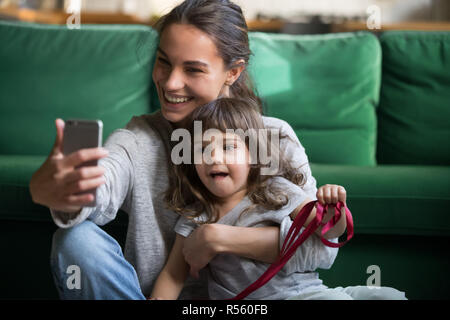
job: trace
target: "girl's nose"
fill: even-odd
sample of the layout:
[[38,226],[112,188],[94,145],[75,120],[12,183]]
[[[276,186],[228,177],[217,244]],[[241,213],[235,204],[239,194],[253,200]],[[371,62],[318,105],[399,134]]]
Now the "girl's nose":
[[224,162],[224,156],[222,148],[216,146],[212,149],[211,154],[211,159],[213,163],[214,164],[223,164]]

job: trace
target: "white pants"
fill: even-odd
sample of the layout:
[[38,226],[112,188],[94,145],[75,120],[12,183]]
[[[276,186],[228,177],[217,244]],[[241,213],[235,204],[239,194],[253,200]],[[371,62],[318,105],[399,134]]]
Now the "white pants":
[[341,287],[324,289],[324,290],[308,292],[291,298],[288,300],[407,300],[405,293],[393,288],[387,287],[378,287],[356,286],[344,287],[346,288]]

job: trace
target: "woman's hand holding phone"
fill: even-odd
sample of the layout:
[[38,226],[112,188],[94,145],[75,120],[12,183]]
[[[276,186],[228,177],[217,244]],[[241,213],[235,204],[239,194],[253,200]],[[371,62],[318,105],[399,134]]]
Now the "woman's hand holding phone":
[[104,175],[105,169],[100,166],[80,166],[88,161],[95,161],[108,156],[107,150],[101,147],[95,148],[81,149],[64,156],[62,149],[65,122],[60,119],[56,119],[55,123],[57,133],[54,145],[47,159],[37,171],[32,176],[29,186],[33,202],[46,206],[54,210],[72,213],[76,213],[94,200],[94,195],[89,193],[85,194],[79,194],[94,189],[105,183]]

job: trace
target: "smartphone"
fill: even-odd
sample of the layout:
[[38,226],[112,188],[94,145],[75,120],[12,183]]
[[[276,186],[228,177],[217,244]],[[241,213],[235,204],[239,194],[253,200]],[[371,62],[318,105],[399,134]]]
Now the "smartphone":
[[[71,119],[67,119],[65,123],[63,138],[62,149],[64,155],[68,155],[81,149],[102,147],[102,140],[103,122],[99,120]],[[78,195],[91,193],[94,197],[94,201],[84,206],[92,207],[96,206],[96,189],[92,189],[78,194]],[[98,161],[96,160],[86,162],[76,168],[86,166],[98,166]]]

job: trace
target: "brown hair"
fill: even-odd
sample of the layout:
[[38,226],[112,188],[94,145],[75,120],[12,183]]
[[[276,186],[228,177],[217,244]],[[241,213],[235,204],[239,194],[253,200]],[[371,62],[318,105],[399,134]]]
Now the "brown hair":
[[[241,59],[245,61],[245,67],[249,66],[248,65],[251,53],[249,45],[248,30],[244,16],[239,6],[227,0],[186,0],[159,19],[155,26],[160,36],[165,28],[171,24],[176,23],[192,25],[209,35],[215,43],[219,53],[223,59],[226,69],[232,68]],[[246,68],[241,73],[239,77],[230,87],[230,96],[255,100],[260,105],[260,100]]]
[[[188,129],[191,135],[191,164],[181,164],[174,167],[176,183],[171,184],[165,195],[165,201],[170,209],[191,219],[197,217],[206,211],[208,215],[208,220],[202,223],[210,223],[218,221],[218,215],[214,208],[214,204],[221,201],[203,185],[196,171],[193,158],[194,134],[194,121],[201,121],[203,133],[209,129],[217,129],[225,133],[227,129],[241,129],[245,132],[256,132],[260,129],[265,129],[262,117],[258,111],[259,107],[253,100],[246,100],[231,98],[220,98],[198,108],[190,116],[190,125]],[[250,171],[247,180],[247,195],[253,204],[241,213],[247,212],[259,205],[268,210],[277,210],[287,204],[288,200],[286,192],[269,183],[270,175],[261,175],[261,170],[264,166],[258,157],[256,164],[250,164]],[[303,184],[304,176],[298,169],[291,166],[290,162],[285,159],[278,145],[267,139],[257,146],[262,147],[270,151],[271,156],[277,156],[279,165],[278,170],[275,175],[283,177],[297,185]],[[248,150],[251,135],[245,135],[245,143]],[[287,137],[280,137],[280,141]]]

